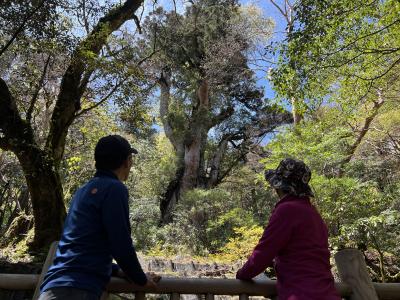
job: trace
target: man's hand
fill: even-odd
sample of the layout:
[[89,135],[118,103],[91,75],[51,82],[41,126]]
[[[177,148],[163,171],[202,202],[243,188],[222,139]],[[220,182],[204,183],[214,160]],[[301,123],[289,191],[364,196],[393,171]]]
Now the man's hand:
[[161,276],[154,274],[156,273],[151,272],[150,273],[146,273],[147,281],[145,287],[156,288],[157,284],[161,279]]

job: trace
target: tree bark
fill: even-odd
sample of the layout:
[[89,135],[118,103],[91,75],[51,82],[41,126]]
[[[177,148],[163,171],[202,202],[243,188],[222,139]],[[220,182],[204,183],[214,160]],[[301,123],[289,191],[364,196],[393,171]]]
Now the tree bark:
[[[26,206],[27,205],[23,202],[29,201],[29,193],[26,187],[24,186],[20,189],[20,193],[18,197],[14,196],[14,201],[15,205],[12,209],[12,204],[9,204],[9,211],[7,223],[6,223],[4,231],[6,231],[10,226],[13,220],[14,219],[20,214],[29,215],[28,211],[27,211],[26,207],[21,206],[20,203],[21,203]],[[1,224],[4,224],[2,220]]]
[[210,111],[209,100],[209,88],[207,80],[201,80],[197,93],[197,104],[192,113],[192,119],[190,123],[188,132],[186,134],[185,138],[184,173],[182,179],[182,191],[184,192],[197,186],[200,173],[200,164],[201,158],[204,153],[204,142],[207,138],[207,134],[211,127],[211,120],[209,116]]
[[160,106],[159,111],[165,135],[169,140],[173,146],[176,152],[178,157],[183,157],[184,153],[183,139],[182,132],[177,132],[176,128],[174,128],[170,121],[170,115],[169,117],[170,107],[169,109],[170,103],[170,94],[171,78],[170,80],[171,75],[169,70],[164,70],[161,75],[159,80],[160,90]]
[[184,170],[184,166],[181,164],[179,164],[173,180],[169,184],[164,195],[163,196],[160,202],[160,207],[161,217],[159,222],[159,226],[170,223],[173,219],[173,212],[175,207],[179,200],[181,191],[180,187]]
[[210,176],[207,182],[207,188],[212,188],[216,186],[219,181],[220,173],[220,166],[224,155],[228,145],[228,139],[223,139],[219,144],[217,149],[212,159],[210,167]]
[[[184,139],[178,140],[172,133],[174,130],[169,122],[163,125],[168,127],[166,134],[169,139],[177,151],[178,159],[178,165],[175,178],[169,184],[163,198],[160,203],[161,219],[159,224],[166,224],[172,221],[172,214],[175,207],[178,202],[181,195],[185,192],[198,186],[199,181],[200,165],[201,159],[204,152],[204,140],[206,140],[208,132],[211,127],[211,121],[209,117],[209,99],[208,82],[204,80],[199,83],[197,94],[197,104],[193,109],[189,126],[184,135]],[[161,94],[160,111],[162,108],[162,114],[163,122],[167,122],[169,110],[167,103],[166,85],[164,81],[161,86]]]
[[55,169],[53,163],[48,154],[38,148],[28,147],[28,148],[18,152],[17,156],[23,170],[31,199],[34,219],[34,224],[35,238],[30,246],[34,249],[43,247],[58,239],[59,241],[66,213],[66,211],[63,199],[63,191],[60,178],[58,173]]

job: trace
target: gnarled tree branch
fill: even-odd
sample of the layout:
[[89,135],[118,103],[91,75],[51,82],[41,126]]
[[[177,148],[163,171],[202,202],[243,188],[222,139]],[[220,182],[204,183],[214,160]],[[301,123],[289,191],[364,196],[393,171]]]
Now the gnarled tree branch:
[[123,83],[122,79],[121,81],[116,84],[107,95],[104,96],[101,100],[89,107],[80,111],[81,112],[77,113],[75,117],[78,117],[92,110],[101,105],[110,98]]
[[56,167],[58,167],[63,155],[66,137],[68,132],[68,127],[73,121],[77,112],[80,108],[80,100],[86,86],[82,85],[82,77],[87,67],[87,58],[84,53],[90,53],[98,56],[103,46],[105,45],[110,34],[119,28],[126,21],[133,18],[134,13],[143,1],[141,0],[127,0],[123,5],[113,9],[105,16],[100,19],[87,38],[80,43],[75,50],[72,56],[71,63],[68,67],[62,79],[60,90],[54,110],[51,119],[49,134],[45,147],[49,150],[53,157]]
[[365,118],[363,126],[362,126],[356,139],[352,145],[349,148],[347,152],[347,156],[340,162],[340,169],[339,174],[340,176],[343,172],[343,168],[345,164],[349,163],[352,158],[354,155],[358,147],[369,130],[371,125],[371,124],[377,115],[381,106],[383,105],[385,101],[383,98],[381,91],[378,91],[378,100],[374,102],[374,105],[370,114],[370,115]]
[[161,75],[158,81],[161,90],[159,111],[165,134],[172,144],[177,152],[182,155],[184,151],[183,146],[177,139],[175,135],[173,126],[169,120],[169,115],[170,93],[170,89],[171,81],[170,79],[171,75],[169,70],[164,70]]
[[27,111],[26,115],[26,119],[29,124],[31,121],[33,110],[39,95],[41,89],[42,89],[45,78],[50,61],[51,57],[50,55],[49,55],[45,63],[45,65],[40,79],[32,98],[30,102],[30,105]]

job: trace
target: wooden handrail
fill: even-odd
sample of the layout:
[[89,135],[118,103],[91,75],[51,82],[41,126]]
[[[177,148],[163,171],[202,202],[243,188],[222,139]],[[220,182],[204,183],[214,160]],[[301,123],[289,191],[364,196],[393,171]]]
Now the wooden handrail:
[[[112,277],[110,282],[107,287],[108,291],[113,293],[132,292],[142,292],[156,294],[170,294],[174,293],[181,294],[199,294],[222,295],[240,295],[244,294],[250,296],[276,296],[276,280],[255,280],[252,282],[246,282],[234,279],[229,279],[177,278],[162,278],[158,284],[156,289],[152,288],[146,288],[132,284],[123,279]],[[27,290],[34,289],[39,279],[39,275],[27,274],[0,274],[0,289],[17,290]],[[342,283],[337,283],[336,286],[342,296],[348,296],[352,293],[350,287]]]
[[376,292],[380,300],[396,300],[400,299],[400,283],[373,283]]
[[[110,282],[107,287],[108,291],[115,293],[130,292],[130,293],[141,292],[155,294],[209,294],[210,300],[212,295],[235,295],[264,296],[271,297],[276,295],[276,281],[272,280],[255,280],[252,282],[244,282],[236,279],[184,278],[163,278],[159,283],[156,289],[144,288],[130,283],[123,279],[112,277]],[[0,274],[0,289],[15,290],[34,290],[39,279],[39,275],[33,274]],[[400,300],[400,283],[372,283],[380,300]],[[347,297],[351,295],[351,288],[347,285],[343,283],[336,283],[336,287],[342,297]]]

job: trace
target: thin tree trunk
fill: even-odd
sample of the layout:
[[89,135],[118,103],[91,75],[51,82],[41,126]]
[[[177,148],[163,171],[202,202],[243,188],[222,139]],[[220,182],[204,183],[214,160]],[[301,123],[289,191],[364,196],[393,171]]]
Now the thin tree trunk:
[[294,125],[298,125],[301,121],[303,117],[302,113],[301,113],[299,101],[297,98],[293,97],[291,100],[292,108],[293,123]]
[[3,208],[0,213],[0,234],[2,233],[1,229],[2,229],[4,221],[5,221],[4,219],[8,204],[7,202],[6,195],[7,195],[9,191],[10,181],[9,182],[8,180],[2,188],[0,195],[0,207],[2,207]]

